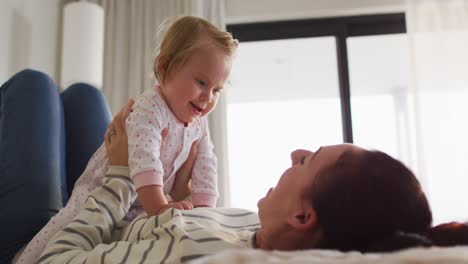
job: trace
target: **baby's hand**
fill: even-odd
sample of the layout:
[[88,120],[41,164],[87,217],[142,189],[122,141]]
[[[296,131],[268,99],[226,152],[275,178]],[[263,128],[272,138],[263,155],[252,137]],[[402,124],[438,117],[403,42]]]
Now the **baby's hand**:
[[170,202],[167,204],[163,206],[157,211],[156,215],[159,215],[163,213],[168,209],[173,208],[180,210],[189,210],[193,209],[193,206],[191,202],[187,201],[181,201],[177,202]]

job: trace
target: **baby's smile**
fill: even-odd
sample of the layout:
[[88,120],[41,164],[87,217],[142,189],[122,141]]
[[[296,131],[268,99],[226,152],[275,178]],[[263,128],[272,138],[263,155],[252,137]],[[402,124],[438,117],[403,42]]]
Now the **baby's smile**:
[[195,114],[197,115],[201,115],[201,114],[204,109],[191,102],[190,103],[193,108]]

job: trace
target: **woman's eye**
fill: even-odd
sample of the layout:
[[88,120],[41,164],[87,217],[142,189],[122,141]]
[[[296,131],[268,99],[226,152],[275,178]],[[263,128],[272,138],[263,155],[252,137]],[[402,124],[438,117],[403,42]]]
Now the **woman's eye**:
[[212,92],[215,94],[217,94],[221,93],[222,90],[220,89],[216,89]]
[[303,165],[305,160],[305,157],[301,157],[300,162],[301,165]]

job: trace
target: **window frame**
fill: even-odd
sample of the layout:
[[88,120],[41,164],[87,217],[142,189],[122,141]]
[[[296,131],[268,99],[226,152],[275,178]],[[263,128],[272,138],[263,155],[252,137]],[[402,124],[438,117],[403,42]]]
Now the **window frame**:
[[241,42],[272,40],[315,37],[334,36],[336,40],[338,76],[339,80],[339,92],[342,118],[343,138],[343,142],[349,143],[353,143],[352,118],[351,113],[350,90],[350,85],[348,59],[348,52],[346,38],[351,37],[406,33],[406,21],[404,13],[388,13],[390,14],[367,15],[323,18],[283,21],[279,21],[252,23],[228,24],[227,29],[237,39]]

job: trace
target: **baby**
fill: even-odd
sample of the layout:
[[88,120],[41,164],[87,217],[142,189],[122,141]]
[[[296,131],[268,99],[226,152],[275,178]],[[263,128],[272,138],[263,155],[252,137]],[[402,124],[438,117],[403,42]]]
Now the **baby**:
[[[169,194],[174,182],[177,171],[186,160],[193,143],[197,141],[197,152],[192,174],[192,189],[191,198],[194,207],[201,206],[215,207],[217,198],[217,188],[216,159],[209,133],[206,115],[214,109],[222,90],[227,82],[231,69],[233,56],[237,47],[237,42],[230,33],[220,30],[204,19],[188,16],[176,21],[166,33],[159,48],[159,52],[154,61],[153,69],[158,83],[143,93],[136,99],[126,124],[129,141],[129,164],[130,174],[138,194],[138,202],[126,217],[132,219],[143,210],[150,216],[163,213],[168,208],[179,207],[177,201],[173,201]],[[85,170],[76,183],[72,194],[66,206],[36,235],[23,252],[18,263],[35,263],[50,237],[72,220],[91,191],[100,186],[108,167],[106,152],[104,143],[91,158]],[[161,144],[163,131],[167,131],[167,143]],[[112,128],[106,135],[106,140],[112,140]]]

